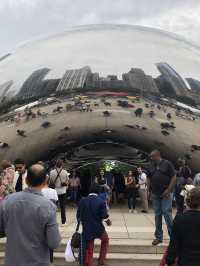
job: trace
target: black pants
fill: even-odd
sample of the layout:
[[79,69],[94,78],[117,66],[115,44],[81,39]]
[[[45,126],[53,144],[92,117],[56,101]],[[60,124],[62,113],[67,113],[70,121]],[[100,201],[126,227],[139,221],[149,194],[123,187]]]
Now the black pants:
[[58,195],[59,203],[61,211],[61,220],[62,224],[65,224],[66,222],[66,194],[60,194],[62,195]]
[[184,197],[179,194],[181,193],[175,193],[175,197],[177,210],[178,213],[183,213],[184,211]]
[[53,250],[50,250],[50,262],[52,265],[53,261]]
[[137,189],[135,188],[127,188],[127,193],[128,203],[128,207],[131,211],[131,209],[135,209],[136,205],[136,197]]

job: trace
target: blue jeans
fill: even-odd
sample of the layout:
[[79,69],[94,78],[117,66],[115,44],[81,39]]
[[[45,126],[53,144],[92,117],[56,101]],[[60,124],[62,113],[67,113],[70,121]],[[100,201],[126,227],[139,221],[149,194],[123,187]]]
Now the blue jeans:
[[134,210],[135,210],[136,204],[136,189],[134,188],[128,188],[127,190],[128,206],[129,210],[133,209]]
[[72,187],[70,188],[71,192],[70,190],[71,201],[75,203],[77,203],[78,199],[78,187]]
[[173,222],[172,211],[172,195],[166,198],[162,198],[161,196],[153,195],[153,204],[155,215],[155,224],[156,228],[155,233],[155,238],[160,241],[163,241],[162,219],[163,215],[167,226],[169,237],[171,234]]

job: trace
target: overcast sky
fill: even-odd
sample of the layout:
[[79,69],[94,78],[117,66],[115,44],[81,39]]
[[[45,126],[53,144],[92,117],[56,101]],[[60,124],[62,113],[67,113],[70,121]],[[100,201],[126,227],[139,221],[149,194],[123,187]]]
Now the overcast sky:
[[0,55],[12,51],[18,46],[26,41],[65,30],[69,27],[87,24],[109,23],[134,24],[158,28],[179,34],[194,42],[200,46],[200,0],[0,0]]

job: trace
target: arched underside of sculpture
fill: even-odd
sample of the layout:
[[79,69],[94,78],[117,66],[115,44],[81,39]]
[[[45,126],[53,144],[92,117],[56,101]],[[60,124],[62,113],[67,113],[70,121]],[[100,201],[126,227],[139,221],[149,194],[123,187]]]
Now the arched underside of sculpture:
[[[114,160],[118,160],[130,163],[134,162],[136,151],[135,149],[148,153],[153,149],[160,149],[164,157],[170,159],[175,163],[180,156],[191,156],[190,164],[194,171],[199,171],[199,156],[200,152],[197,150],[192,150],[192,145],[199,145],[199,135],[200,125],[198,120],[194,121],[188,120],[175,116],[173,109],[168,109],[172,114],[172,120],[176,128],[167,131],[167,135],[164,134],[160,124],[167,121],[166,115],[163,111],[157,110],[154,118],[149,118],[149,109],[145,109],[145,101],[137,105],[143,107],[144,112],[141,118],[136,117],[133,111],[129,109],[125,109],[114,106],[110,107],[108,111],[111,116],[105,117],[103,113],[103,106],[99,106],[91,112],[64,112],[56,114],[49,114],[48,118],[37,118],[27,122],[22,123],[17,127],[13,124],[10,125],[5,123],[0,124],[2,134],[1,141],[9,144],[9,148],[0,149],[0,159],[6,159],[13,160],[18,157],[24,157],[28,164],[43,159],[53,158],[59,153],[65,154],[72,166],[100,159],[109,158]],[[15,134],[18,129],[26,131],[25,137]],[[41,126],[47,119],[50,123],[49,127],[45,128]],[[105,149],[105,153],[99,150],[102,144]],[[51,105],[51,110],[55,107]]]

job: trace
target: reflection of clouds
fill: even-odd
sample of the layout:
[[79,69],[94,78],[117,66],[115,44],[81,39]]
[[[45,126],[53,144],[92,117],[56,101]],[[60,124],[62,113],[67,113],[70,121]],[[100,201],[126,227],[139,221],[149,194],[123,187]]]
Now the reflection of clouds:
[[200,80],[200,50],[178,37],[174,37],[164,32],[146,28],[134,27],[130,26],[111,25],[101,26],[84,27],[79,30],[67,32],[53,37],[27,44],[20,48],[12,55],[0,62],[0,85],[11,79],[15,80],[11,90],[14,91],[19,90],[23,83],[35,70],[45,68],[52,69],[45,78],[48,79],[61,78],[67,69],[76,69],[88,65],[90,66],[93,72],[99,72],[101,76],[106,76],[109,74],[117,74],[120,79],[123,72],[126,73],[133,67],[142,68],[146,74],[156,77],[160,74],[155,65],[156,62],[166,62],[180,74],[183,78],[190,77]]
[[199,1],[193,1],[182,3],[184,2],[180,0],[181,4],[178,8],[166,10],[166,12],[161,14],[157,14],[156,16],[149,18],[141,18],[140,23],[141,25],[154,27],[158,28],[179,34],[180,34],[193,41],[199,45],[199,36],[197,33],[200,26],[200,19],[199,15],[200,11],[200,5]]
[[198,30],[199,26],[199,0],[184,1],[178,0],[167,0],[163,1],[157,0],[116,0],[118,1],[108,0],[95,1],[93,0],[56,0],[56,4],[51,0],[0,0],[0,20],[1,46],[0,55],[12,49],[18,44],[28,39],[31,39],[41,35],[51,34],[65,29],[72,26],[88,24],[105,23],[113,23],[134,24],[152,26],[184,35],[189,38],[199,42]]

